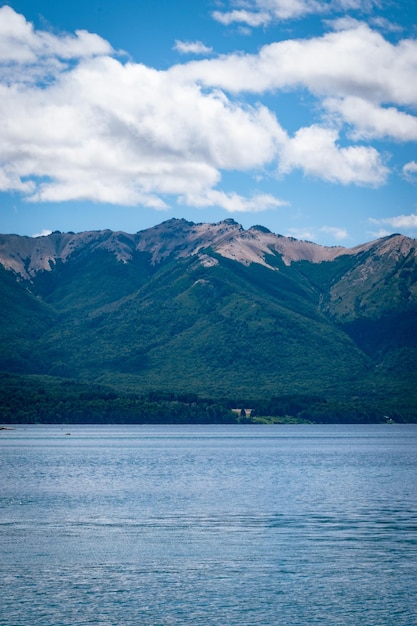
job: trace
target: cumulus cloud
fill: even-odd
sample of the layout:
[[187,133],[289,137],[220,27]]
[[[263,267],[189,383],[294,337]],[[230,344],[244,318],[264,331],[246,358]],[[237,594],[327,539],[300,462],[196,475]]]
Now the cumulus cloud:
[[378,4],[378,0],[280,0],[231,0],[230,6],[233,10],[219,11],[214,11],[212,15],[214,19],[226,26],[236,23],[245,24],[251,27],[266,26],[272,22],[296,19],[312,14],[322,14],[343,11],[370,11],[372,7]]
[[[256,54],[235,54],[171,69],[207,86],[215,87],[234,94],[275,92],[305,88],[316,98],[318,109],[322,109],[323,121],[321,128],[317,125],[299,131],[292,140],[282,141],[280,172],[288,172],[294,167],[300,167],[308,173],[334,181],[378,185],[385,181],[388,172],[375,148],[371,146],[350,146],[338,150],[335,138],[335,129],[345,129],[352,141],[369,141],[375,139],[385,139],[399,141],[414,141],[417,137],[417,119],[415,112],[417,105],[417,40],[403,39],[395,45],[365,24],[352,19],[335,22],[335,30],[315,38],[283,41],[266,45]],[[316,159],[310,146],[312,137],[319,140],[321,150]]]
[[312,126],[299,129],[293,138],[289,139],[282,147],[279,168],[280,173],[287,173],[296,168],[302,169],[306,174],[333,182],[344,184],[355,182],[356,184],[377,186],[385,182],[389,171],[382,162],[379,154],[374,148],[362,146],[351,146],[343,148],[337,145],[338,134],[336,130],[317,126]]
[[393,216],[395,217],[383,218],[379,219],[371,218],[369,220],[371,223],[384,225],[385,223],[395,229],[417,229],[417,214],[416,214]]
[[[0,160],[0,191],[18,191],[24,193],[32,193],[35,188],[35,184],[31,181],[25,181],[21,179],[18,166],[17,168],[11,163],[7,161],[3,163]],[[1,127],[1,121],[0,123],[0,129]],[[0,144],[1,146],[1,139]]]
[[396,45],[392,44],[379,33],[369,28],[366,24],[355,22],[346,24],[346,28],[308,39],[286,40],[266,45],[256,54],[233,54],[215,59],[189,63],[177,70],[188,77],[233,93],[259,93],[276,90],[305,88],[318,97],[361,98],[376,103],[389,103],[404,106],[417,106],[417,83],[414,79],[417,68],[417,40],[402,40]]
[[[382,185],[389,173],[378,150],[369,145],[346,145],[342,143],[343,125],[349,124],[353,141],[383,136],[401,140],[415,132],[415,118],[411,109],[417,105],[417,43],[408,39],[393,45],[363,24],[354,23],[317,38],[284,41],[268,45],[254,55],[238,54],[187,62],[162,72],[138,63],[119,61],[108,42],[82,30],[73,35],[55,35],[37,30],[9,7],[0,8],[0,190],[21,192],[30,201],[89,200],[164,209],[176,199],[194,206],[219,206],[228,211],[257,211],[282,206],[282,200],[263,193],[249,198],[220,190],[222,171],[258,172],[273,168],[282,176],[300,168],[305,174],[339,184]],[[323,108],[323,121],[301,128],[291,136],[281,125],[275,114],[263,104],[248,105],[244,100],[247,91],[257,93],[306,88]],[[197,52],[199,43],[177,42],[177,50]],[[414,175],[412,163],[404,167],[404,175]]]
[[46,77],[54,75],[67,67],[67,62],[71,60],[92,57],[105,54],[112,54],[113,50],[110,44],[99,36],[84,30],[77,30],[74,35],[56,35],[43,31],[35,31],[32,24],[26,21],[23,15],[18,14],[10,7],[6,5],[0,8],[0,79],[8,79],[17,82],[34,82]]
[[203,55],[212,53],[213,49],[211,47],[207,47],[205,44],[200,41],[193,41],[195,42],[175,40],[174,49],[183,54],[188,54]]
[[385,32],[398,33],[403,31],[403,27],[396,23],[391,21],[384,17],[380,16],[370,17],[370,23],[374,26]]
[[413,183],[417,183],[417,162],[415,161],[411,161],[404,165],[404,166],[402,170],[404,178],[409,182]]
[[307,14],[321,12],[323,8],[323,3],[315,0],[254,0],[247,2],[238,1],[232,2],[232,6],[240,7],[244,6],[249,8],[237,8],[230,11],[217,11],[213,12],[214,19],[225,25],[229,25],[233,23],[242,23],[252,27],[257,27],[262,25],[266,25],[275,20],[285,20],[297,18]]
[[[65,70],[60,67],[55,71],[54,80],[44,84],[19,84],[3,81],[0,85],[0,189],[21,191],[32,201],[88,200],[131,205],[140,204],[162,209],[167,207],[170,196],[196,195],[202,197],[220,182],[222,170],[247,170],[264,166],[274,158],[276,137],[281,131],[275,116],[263,106],[249,107],[234,103],[222,92],[215,89],[204,92],[196,82],[180,80],[168,72],[158,71],[140,64],[122,63],[108,54],[109,47],[103,45],[102,54],[87,54]],[[34,36],[36,41],[45,39],[44,33],[34,33],[32,26],[10,9],[6,13],[6,22],[14,14],[10,28],[16,41]],[[252,200],[245,202],[240,205],[250,208]],[[224,198],[221,204],[234,204]],[[38,64],[42,66],[42,58],[38,55]]]
[[287,202],[280,200],[269,194],[254,194],[251,198],[247,198],[235,193],[227,193],[212,189],[202,195],[189,194],[183,199],[186,204],[197,207],[220,207],[229,212],[249,212],[253,213],[260,212],[283,206],[288,206]]
[[343,122],[350,124],[352,128],[350,135],[354,140],[369,139],[390,139],[404,142],[417,140],[417,117],[393,107],[387,107],[377,106],[371,101],[358,97],[353,96],[342,99],[329,98],[324,101],[324,105],[327,110],[341,116]]
[[212,14],[215,20],[226,26],[228,26],[234,23],[244,24],[252,27],[256,27],[267,24],[271,21],[271,15],[267,12],[254,12],[241,9],[239,10],[233,10],[229,12],[214,11]]

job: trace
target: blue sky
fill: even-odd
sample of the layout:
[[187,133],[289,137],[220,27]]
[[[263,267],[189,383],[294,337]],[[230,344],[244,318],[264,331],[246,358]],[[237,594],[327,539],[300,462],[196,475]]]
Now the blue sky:
[[60,231],[111,229],[135,232],[176,216],[197,222],[215,222],[232,217],[246,228],[260,223],[275,232],[328,245],[344,245],[349,247],[395,232],[417,237],[417,7],[403,0],[109,0],[58,2],[52,0],[11,0],[0,7],[0,232],[30,235]]

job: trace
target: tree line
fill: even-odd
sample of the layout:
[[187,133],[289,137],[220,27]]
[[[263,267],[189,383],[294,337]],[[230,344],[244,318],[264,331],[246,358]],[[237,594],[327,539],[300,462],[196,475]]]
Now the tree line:
[[[92,424],[96,423],[113,424],[168,424],[211,424],[256,423],[258,417],[276,417],[313,423],[382,423],[387,421],[404,422],[417,422],[417,417],[411,408],[403,407],[384,407],[377,402],[372,403],[365,399],[348,401],[314,395],[292,394],[263,399],[202,398],[193,393],[178,393],[166,391],[152,391],[142,394],[129,393],[99,385],[90,385],[77,381],[39,376],[26,376],[4,373],[0,375],[0,422],[5,424],[44,423]],[[249,415],[242,409],[250,409]]]

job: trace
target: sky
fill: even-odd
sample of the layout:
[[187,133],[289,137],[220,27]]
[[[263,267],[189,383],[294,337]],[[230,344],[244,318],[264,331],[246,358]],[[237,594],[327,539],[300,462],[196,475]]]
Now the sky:
[[150,0],[12,0],[0,6],[0,232],[37,236],[57,230],[62,232],[109,229],[134,233],[175,217],[199,223],[234,219],[246,228],[261,224],[275,233],[328,245],[354,246],[395,232],[417,238],[417,4],[406,0]]

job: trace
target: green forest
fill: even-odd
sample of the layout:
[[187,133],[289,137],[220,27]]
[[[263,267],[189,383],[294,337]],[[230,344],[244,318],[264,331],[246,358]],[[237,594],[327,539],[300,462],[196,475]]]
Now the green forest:
[[[174,220],[134,236],[109,231],[75,235],[56,232],[40,241],[4,235],[2,253],[8,264],[20,258],[20,274],[0,266],[0,422],[7,423],[216,423],[298,421],[333,423],[413,422],[417,420],[417,268],[414,243],[397,235],[382,239],[354,253],[343,254],[330,261],[312,262],[305,258],[289,263],[279,251],[280,246],[298,255],[299,246],[313,245],[276,236],[277,249],[271,248],[270,235],[259,229],[242,232],[236,224],[223,223],[222,234],[243,247],[249,240],[252,252],[260,244],[265,263],[243,263],[220,254],[212,240],[202,238],[198,254],[184,252],[199,229],[192,224]],[[49,269],[34,266],[50,256]],[[119,250],[129,250],[125,260],[118,259]],[[60,249],[71,249],[69,256],[60,258]],[[267,240],[270,253],[264,253]]]
[[32,424],[36,423],[55,424],[92,424],[96,423],[115,424],[177,424],[290,423],[354,423],[417,422],[416,412],[404,406],[398,411],[394,406],[388,415],[384,412],[387,403],[371,402],[367,399],[354,398],[351,402],[311,395],[284,395],[267,400],[250,398],[204,398],[192,393],[180,393],[157,391],[138,394],[123,392],[101,385],[90,385],[72,380],[42,376],[23,376],[3,372],[0,376],[0,424]]

